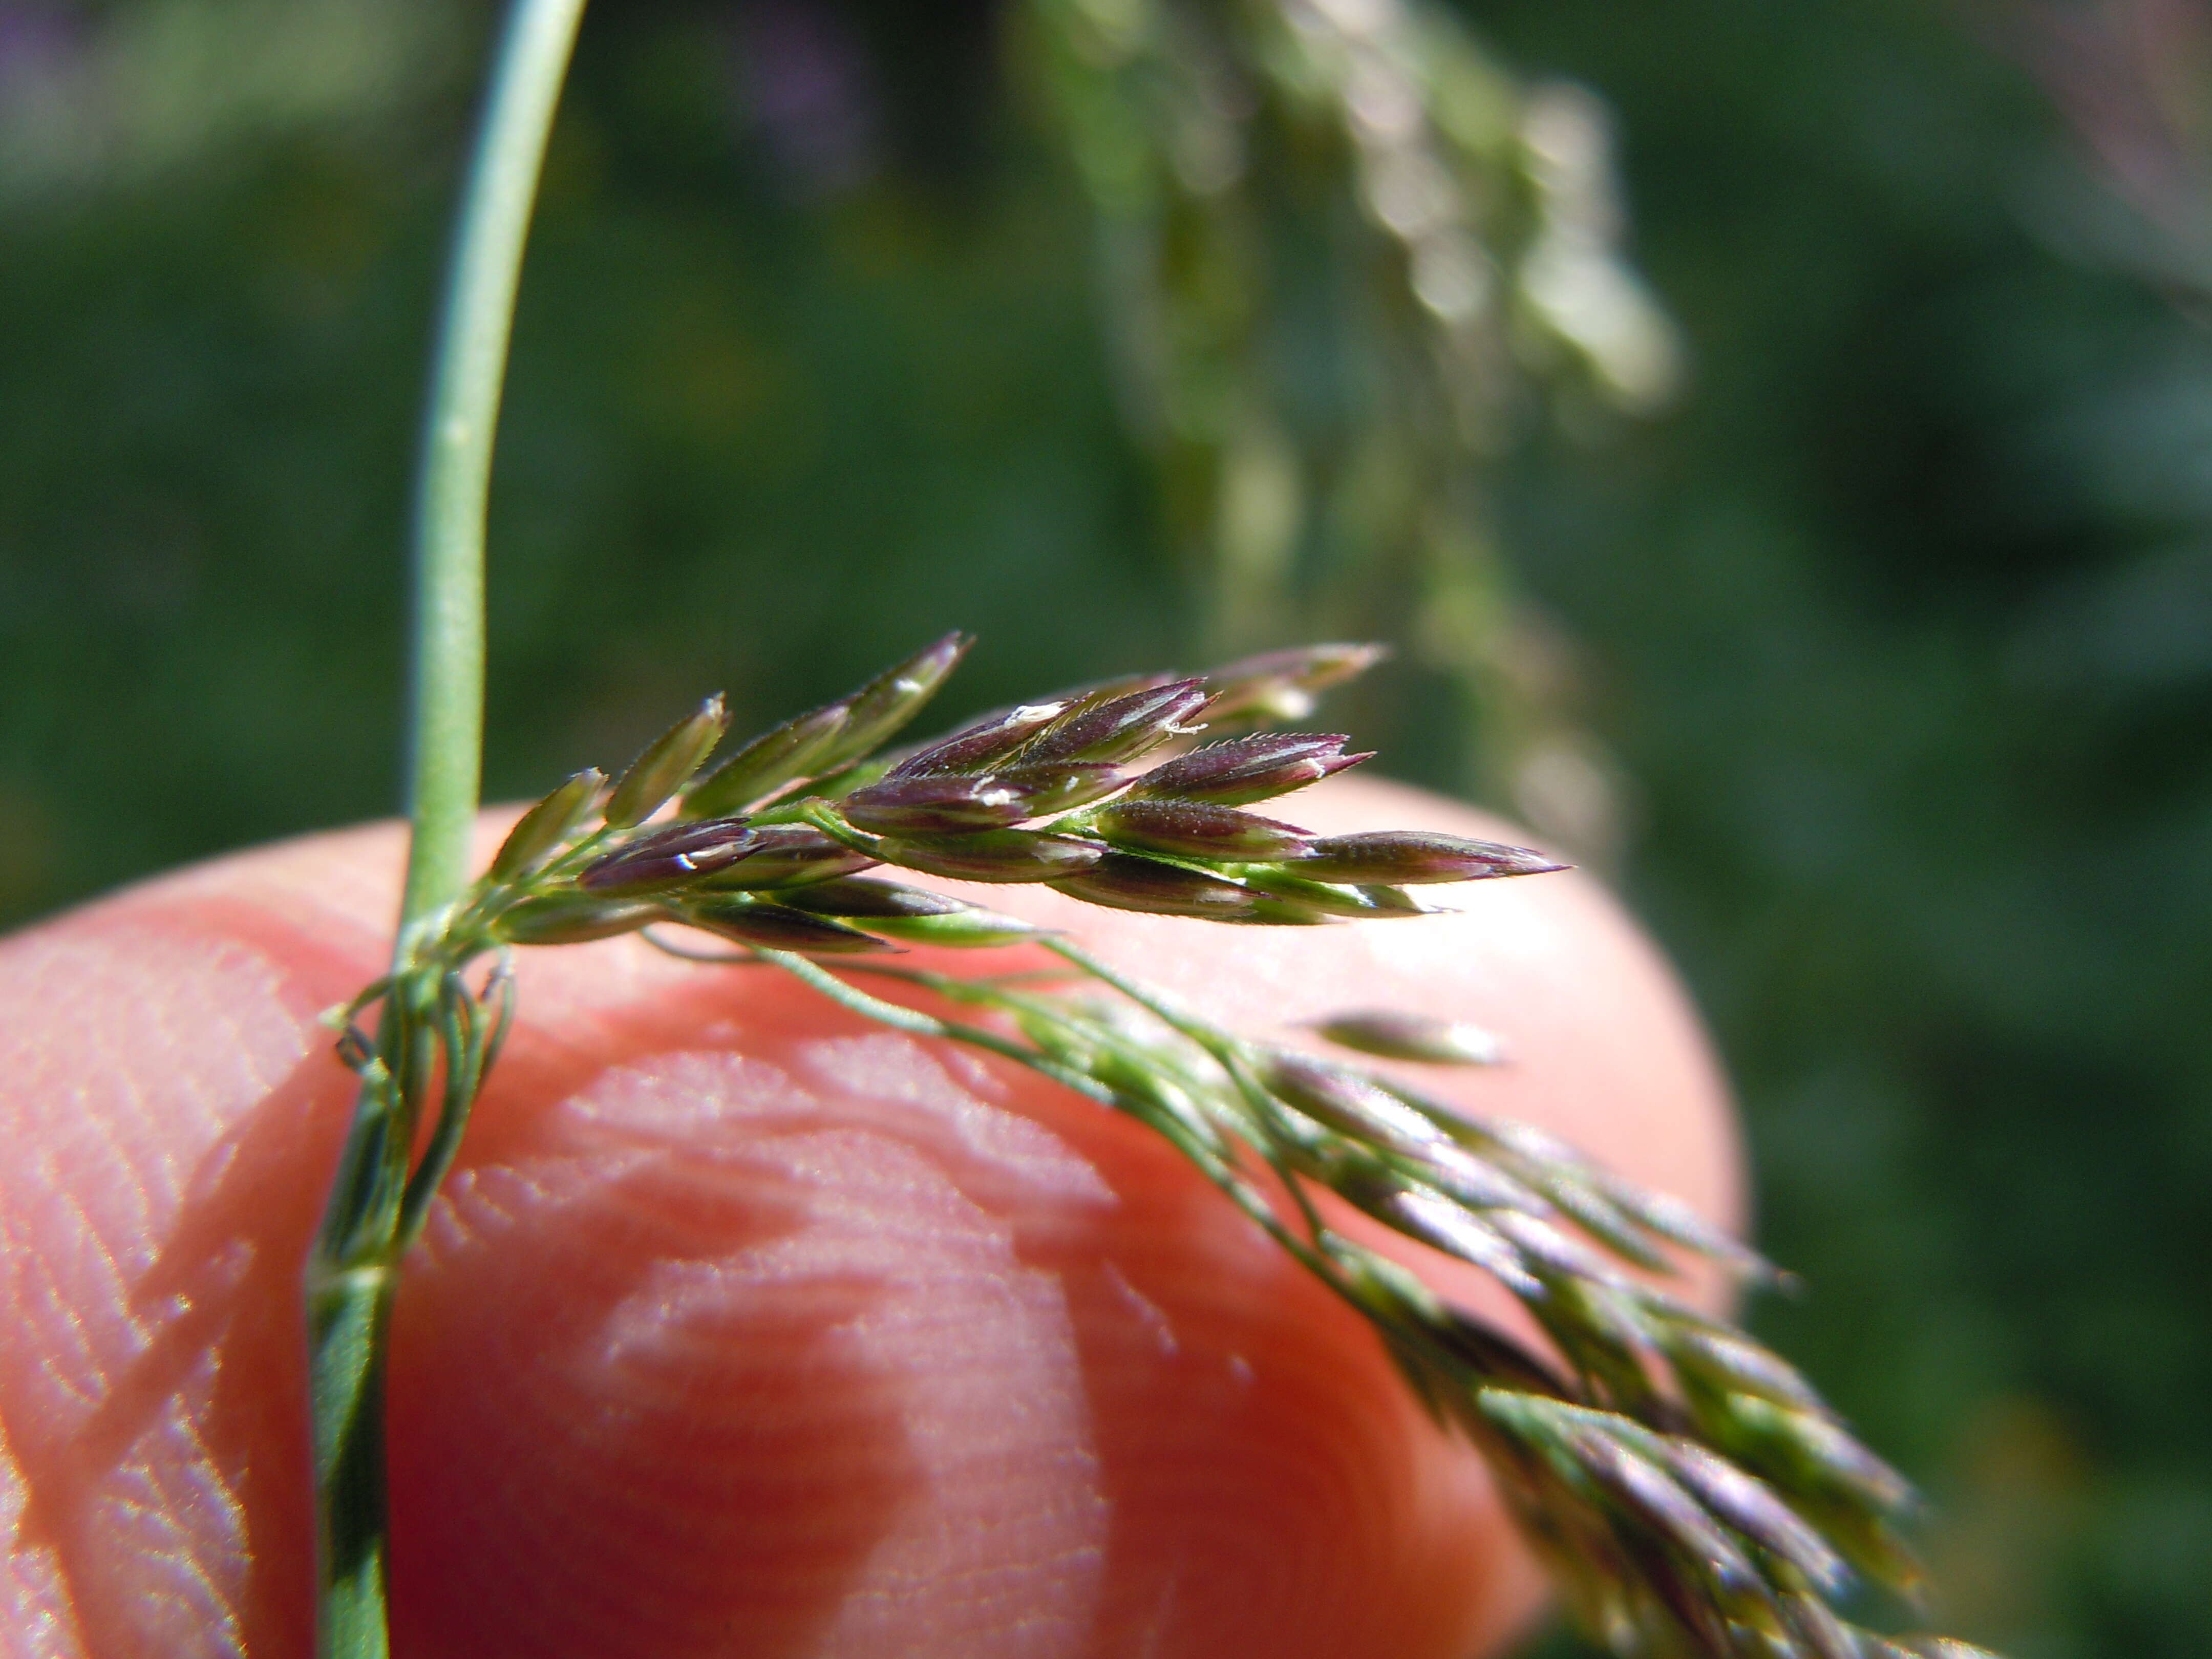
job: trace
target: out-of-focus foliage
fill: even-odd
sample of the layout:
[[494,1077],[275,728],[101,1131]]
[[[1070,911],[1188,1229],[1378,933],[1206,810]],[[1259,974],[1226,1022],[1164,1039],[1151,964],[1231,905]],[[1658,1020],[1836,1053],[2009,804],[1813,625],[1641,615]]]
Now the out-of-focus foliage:
[[[1759,1321],[1931,1494],[1942,1623],[2027,1659],[2194,1659],[2212,1647],[2212,343],[2203,333],[2206,88],[2185,0],[1956,15],[1913,3],[1491,0],[1457,10],[1522,88],[1576,81],[1613,106],[1642,270],[1686,344],[1686,392],[1656,422],[1587,419],[1601,399],[1523,398],[1469,467],[1464,526],[1504,549],[1552,628],[1518,627],[1532,702],[1596,732],[1632,783],[1632,893],[1693,978],[1747,1099],[1770,1250],[1814,1286]],[[1306,180],[1364,165],[1340,115],[1255,112],[1283,159],[1242,176],[1243,235],[1268,237],[1269,332],[1223,337],[1232,382],[1258,374],[1267,422],[1182,462],[1128,434],[1139,395],[1101,323],[1138,264],[1105,269],[1030,10],[884,0],[630,0],[590,20],[526,283],[495,508],[492,787],[515,795],[650,736],[706,684],[727,684],[741,724],[824,696],[947,627],[979,632],[966,704],[1206,649],[1185,501],[1159,478],[1195,464],[1206,513],[1247,443],[1301,468],[1297,572],[1328,569],[1359,404],[1304,397],[1307,372],[1402,336],[1332,303],[1347,248],[1390,251],[1372,222],[1315,213]],[[398,550],[428,313],[485,10],[354,0],[3,0],[0,56],[0,906],[14,920],[219,847],[388,810],[395,770]],[[1402,671],[1371,734],[1433,781],[1464,776],[1459,713],[1433,673]],[[1573,386],[1526,316],[1497,337],[1536,381]],[[1527,192],[1481,229],[1510,261],[1538,220]],[[1230,614],[1256,635],[1311,622],[1298,585],[1286,613]]]
[[1124,411],[1158,469],[1166,536],[1188,574],[1206,629],[1224,652],[1293,637],[1388,637],[1407,647],[1395,692],[1353,709],[1364,727],[1423,703],[1470,736],[1464,781],[1490,785],[1584,855],[1610,853],[1617,838],[1611,793],[1589,737],[1565,717],[1540,672],[1544,641],[1498,561],[1489,507],[1492,471],[1531,418],[1552,410],[1588,422],[1596,404],[1648,411],[1674,390],[1678,349],[1666,321],[1617,254],[1620,224],[1603,106],[1581,88],[1525,84],[1483,51],[1449,10],[1412,0],[1036,0],[1023,32],[1100,216],[1099,263]]

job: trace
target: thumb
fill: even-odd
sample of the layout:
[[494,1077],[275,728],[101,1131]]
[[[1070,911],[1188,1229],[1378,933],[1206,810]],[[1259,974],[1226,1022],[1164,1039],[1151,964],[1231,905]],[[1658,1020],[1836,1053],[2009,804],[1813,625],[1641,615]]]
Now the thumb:
[[[1023,1072],[873,1027],[767,970],[696,969],[623,940],[524,957],[518,1027],[399,1294],[390,1382],[395,1645],[415,1655],[1463,1655],[1501,1642],[1534,1608],[1537,1582],[1474,1458],[1423,1419],[1366,1328],[1288,1261],[1148,1132]],[[403,842],[387,826],[253,852],[136,890],[0,944],[0,1624],[40,1655],[304,1655],[311,1647],[312,1543],[298,1273],[350,1107],[351,1085],[312,1017],[380,970]],[[1249,1031],[1360,1005],[1453,1013],[1501,1030],[1517,1063],[1459,1085],[1485,1110],[1533,1119],[1726,1219],[1735,1183],[1725,1109],[1693,1025],[1652,957],[1587,883],[1554,877],[1468,889],[1464,915],[1392,927],[1258,932],[1073,909],[1054,915],[1104,953]],[[1389,820],[1464,830],[1466,815],[1376,787],[1313,791],[1301,815],[1321,829]],[[1424,1261],[1454,1295],[1498,1312],[1495,1294],[1466,1272]]]

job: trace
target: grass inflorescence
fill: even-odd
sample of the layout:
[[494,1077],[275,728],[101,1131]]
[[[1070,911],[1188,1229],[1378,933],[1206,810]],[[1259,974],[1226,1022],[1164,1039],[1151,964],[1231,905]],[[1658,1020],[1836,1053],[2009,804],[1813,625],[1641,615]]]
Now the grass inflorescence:
[[[871,1018],[998,1053],[1163,1134],[1254,1222],[1370,1322],[1423,1401],[1482,1451],[1586,1626],[1621,1651],[1745,1659],[1882,1659],[1972,1654],[1957,1644],[1876,1637],[1839,1613],[1863,1583],[1911,1595],[1917,1571],[1898,1529],[1912,1501],[1905,1482],[1855,1440],[1798,1372],[1730,1324],[1694,1310],[1657,1283],[1686,1251],[1754,1280],[1772,1275],[1758,1257],[1675,1201],[1643,1192],[1530,1127],[1468,1116],[1392,1073],[1236,1036],[1092,957],[1069,939],[964,900],[861,872],[896,868],[979,882],[1040,884],[1091,904],[1247,925],[1317,925],[1430,914],[1418,890],[1436,883],[1538,875],[1563,867],[1529,848],[1422,832],[1323,836],[1248,810],[1367,759],[1340,736],[1252,729],[1310,714],[1316,693],[1373,661],[1371,648],[1334,646],[1252,659],[1206,675],[1116,680],[1000,710],[930,743],[886,750],[955,667],[969,641],[949,635],[842,699],[788,720],[714,761],[728,724],[719,696],[681,720],[617,777],[581,771],[522,815],[480,880],[414,933],[404,962],[341,1013],[340,1052],[393,1123],[392,1149],[434,1113],[428,1150],[411,1168],[394,1152],[380,1174],[402,1244],[418,1229],[513,1012],[509,951],[675,927],[715,937],[710,951],[647,934],[676,955],[779,969]],[[1328,1221],[1322,1193],[1407,1238],[1488,1272],[1519,1299],[1547,1340],[1541,1352],[1447,1303],[1405,1267]],[[1347,1012],[1316,1028],[1344,1050],[1431,1064],[1494,1064],[1498,1044],[1479,1028],[1382,1012]],[[950,975],[886,961],[907,945],[984,948],[1018,943],[1052,953],[1052,973]],[[379,1000],[386,1015],[374,1037],[354,1021]],[[476,988],[469,967],[489,954],[499,965]]]

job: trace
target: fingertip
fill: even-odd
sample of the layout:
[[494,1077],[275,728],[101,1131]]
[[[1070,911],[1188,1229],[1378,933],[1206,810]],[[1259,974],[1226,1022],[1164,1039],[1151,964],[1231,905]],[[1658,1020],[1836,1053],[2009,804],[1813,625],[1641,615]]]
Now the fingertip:
[[[684,1652],[1461,1655],[1494,1643],[1529,1613],[1539,1583],[1476,1458],[1423,1417],[1370,1332],[1144,1128],[1015,1069],[876,1028],[765,970],[702,970],[617,940],[524,957],[521,1019],[400,1297],[392,1375],[395,1612],[404,1650],[426,1653]],[[40,1149],[3,1172],[10,1314],[31,1336],[0,1358],[0,1402],[41,1555],[88,1651],[186,1650],[210,1629],[251,1651],[305,1651],[309,1619],[305,1418],[296,1279],[351,1093],[312,1016],[380,971],[402,842],[389,825],[263,850],[152,884],[0,946],[0,1035],[17,1064],[0,1079],[6,1143]],[[1734,1180],[1723,1098],[1670,981],[1606,903],[1540,878],[1484,884],[1473,918],[1272,936],[1063,908],[1063,919],[1236,1025],[1270,1030],[1376,997],[1500,1028],[1516,1064],[1443,1084],[1469,1104],[1563,1128],[1630,1173],[1726,1216]],[[1373,816],[1373,790],[1314,792],[1326,813]]]

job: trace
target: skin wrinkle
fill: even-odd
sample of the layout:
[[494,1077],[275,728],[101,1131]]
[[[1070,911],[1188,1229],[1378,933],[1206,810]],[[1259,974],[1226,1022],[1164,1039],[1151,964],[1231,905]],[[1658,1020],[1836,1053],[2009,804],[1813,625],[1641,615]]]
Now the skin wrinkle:
[[[515,1239],[426,1267],[410,1315],[416,1342],[439,1343],[448,1306],[465,1316],[489,1275],[526,1301],[526,1313],[546,1312],[543,1290],[514,1280],[515,1264],[536,1250],[563,1261],[564,1306],[552,1321],[532,1318],[526,1387],[499,1403],[497,1423],[480,1422],[480,1401],[460,1401],[456,1423],[409,1439],[426,1459],[463,1457],[462,1480],[501,1456],[501,1442],[548,1444],[611,1513],[511,1513],[497,1501],[478,1517],[494,1521],[471,1576],[542,1572],[538,1555],[580,1566],[520,1631],[481,1630],[465,1620],[422,1651],[466,1652],[574,1639],[578,1628],[670,1654],[709,1651],[718,1624],[696,1574],[705,1564],[679,1534],[706,1522],[730,1540],[744,1573],[767,1589],[793,1544],[758,1531],[748,1516],[787,1506],[811,1480],[829,1493],[858,1491],[847,1525],[883,1504],[882,1474],[896,1467],[873,1427],[892,1391],[882,1377],[832,1388],[846,1361],[820,1346],[822,1325],[865,1287],[817,1279],[799,1295],[773,1295],[734,1328],[724,1305],[710,1302],[692,1318],[634,1347],[615,1370],[599,1363],[607,1326],[638,1293],[634,1274],[602,1273],[589,1258],[626,1233],[648,1263],[703,1243],[724,1252],[744,1237],[686,1211],[685,1194],[714,1200],[718,1184],[667,1147],[612,1182],[576,1164],[564,1213],[522,1215]],[[845,1468],[789,1466],[763,1440],[763,1405],[795,1373],[812,1385],[781,1406],[780,1434],[858,1455]],[[442,1519],[433,1515],[395,1566],[422,1575],[446,1571]],[[754,1620],[773,1652],[797,1641],[812,1618],[804,1599]],[[769,1237],[800,1224],[793,1211],[745,1203],[750,1232]],[[845,1547],[835,1528],[796,1543],[835,1555]],[[615,1586],[641,1573],[648,1614]],[[720,1367],[702,1372],[696,1354],[720,1354]],[[717,1374],[724,1386],[702,1395],[699,1381]],[[413,1409],[396,1390],[395,1424]],[[790,1408],[805,1400],[818,1409],[811,1419]],[[394,1470],[403,1491],[411,1457]]]
[[137,1622],[144,1636],[165,1653],[218,1659],[244,1651],[237,1622],[227,1591],[242,1575],[245,1557],[243,1513],[194,1425],[205,1415],[213,1382],[213,1361],[204,1360],[196,1376],[172,1395],[161,1419],[152,1424],[110,1479],[98,1508],[125,1516],[130,1524],[114,1528],[137,1535],[141,1571],[152,1572],[158,1586],[137,1591],[137,1599],[150,1615]]
[[[1112,1204],[1113,1193],[1097,1169],[1036,1121],[987,1102],[958,1083],[915,1037],[883,1031],[866,1037],[827,1039],[805,1047],[802,1068],[832,1088],[896,1108],[918,1109],[947,1133],[952,1150],[996,1174],[1036,1195],[1071,1204]],[[970,1171],[965,1184],[980,1199],[988,1185]]]
[[[66,1419],[72,1402],[78,1411],[93,1410],[106,1390],[104,1352],[136,1336],[120,1266],[93,1231],[89,1218],[72,1194],[46,1205],[23,1204],[25,1267],[11,1288],[21,1324],[37,1334],[39,1341],[21,1352],[50,1386],[44,1392],[28,1388],[16,1409]],[[0,1367],[15,1369],[8,1356],[0,1352]]]
[[474,1249],[499,1248],[502,1238],[514,1232],[530,1211],[556,1207],[562,1194],[595,1178],[623,1178],[634,1173],[651,1155],[644,1152],[611,1153],[585,1155],[538,1170],[457,1169],[432,1205],[425,1228],[425,1256],[438,1259]]
[[1150,1332],[1164,1356],[1172,1359],[1182,1349],[1171,1322],[1161,1310],[1131,1285],[1116,1263],[1109,1261],[1100,1270],[1115,1293],[1128,1305],[1146,1330]]
[[[130,1136],[118,1133],[118,1120],[126,1110],[142,1125],[148,1118],[143,1093],[135,1079],[118,1078],[114,1090],[123,1097],[118,1109],[94,1097],[79,1099],[74,1133],[66,1146],[74,1155],[60,1174],[65,1190],[75,1190],[81,1182],[98,1182],[105,1188],[104,1216],[98,1219],[82,1210],[86,1236],[106,1255],[118,1281],[127,1277],[125,1265],[108,1240],[118,1237],[132,1241],[131,1255],[142,1257],[144,1242],[154,1238],[168,1207],[158,1206],[140,1159],[125,1152]],[[148,1021],[155,1043],[169,1047],[158,1018]],[[143,1269],[143,1259],[129,1261],[128,1270]],[[81,1144],[88,1136],[96,1144],[88,1152]],[[101,1181],[101,1176],[120,1173],[121,1181]],[[165,1156],[155,1160],[157,1167],[169,1161]]]
[[[129,1211],[105,1215],[97,1232],[139,1243],[157,1237],[184,1190],[194,1150],[221,1132],[228,1113],[265,1093],[270,1079],[295,1065],[307,1045],[281,1000],[282,972],[233,942],[191,942],[195,959],[185,973],[155,977],[139,966],[145,959],[174,952],[174,932],[125,924],[108,927],[93,948],[57,952],[27,964],[21,979],[43,981],[59,973],[64,983],[44,987],[46,1000],[62,1019],[94,1020],[93,1029],[71,1033],[88,1052],[114,1054],[136,1042],[187,1060],[162,1073],[158,1105],[149,1091],[153,1080],[141,1078],[128,1065],[101,1067],[101,1089],[79,1088],[67,1122],[99,1140],[89,1174],[127,1172],[127,1180],[102,1182],[109,1205],[123,1199]],[[135,981],[134,993],[118,1000],[126,1015],[123,1023],[106,1018],[118,977]],[[108,986],[105,997],[81,994],[88,987]],[[165,1134],[147,1133],[157,1120]]]
[[[956,1653],[1336,1656],[1459,1659],[1529,1605],[1532,1569],[1504,1540],[1480,1468],[1429,1428],[1367,1329],[1285,1260],[1149,1132],[1015,1070],[868,1025],[763,971],[700,969],[623,942],[523,955],[522,1019],[406,1279],[392,1379],[398,1637],[410,1656]],[[270,849],[125,894],[0,946],[0,987],[32,948],[78,947],[142,927],[146,976],[269,975],[291,1062],[195,1068],[174,1125],[160,1110],[165,1055],[128,1047],[144,1027],[111,1023],[100,1041],[148,1103],[114,1121],[191,1176],[128,1274],[122,1310],[76,1301],[103,1355],[129,1316],[164,1316],[82,1436],[73,1431],[22,1462],[33,1522],[82,1516],[134,1447],[161,1480],[131,1495],[193,1527],[216,1491],[245,1518],[242,1547],[200,1534],[190,1560],[221,1584],[243,1650],[281,1659],[306,1651],[305,1458],[296,1276],[351,1093],[310,1018],[377,971],[399,844],[382,830]],[[1305,932],[1305,941],[1083,909],[1082,937],[1249,1030],[1364,1000],[1434,1003],[1503,1030],[1521,1063],[1449,1089],[1614,1149],[1628,1169],[1726,1215],[1733,1173],[1709,1071],[1664,981],[1580,987],[1583,1020],[1535,1017],[1574,951],[1489,957],[1352,942],[1397,925]],[[125,1597],[122,1540],[78,1527],[63,1587],[98,1658],[149,1650]],[[1376,791],[1331,805],[1318,790],[1288,814],[1326,831],[1331,814],[1467,829],[1466,818]],[[1610,1138],[1622,1086],[1675,1091],[1668,1146]],[[1486,929],[1557,925],[1496,884],[1462,896]],[[166,1002],[163,1042],[230,1034],[175,1013],[220,992],[203,982]],[[1589,1056],[1594,1013],[1644,1044],[1635,1065]],[[1609,929],[1613,957],[1647,964],[1594,899],[1566,892],[1557,910]],[[68,1051],[41,1073],[44,1102],[88,1086],[84,1054]],[[0,1433],[25,1407],[19,1352],[0,1358]],[[0,1126],[22,1122],[21,1073],[0,1075]],[[165,1406],[189,1397],[188,1437],[147,1433]],[[14,1320],[36,1289],[17,1259],[5,1281]],[[995,907],[1054,906],[1052,895],[969,890]],[[916,951],[914,963],[974,969],[980,958]],[[870,1620],[896,1605],[904,1623],[888,1646]],[[9,1231],[12,1254],[59,1240]]]
[[[52,1185],[28,1183],[20,1206],[35,1229],[48,1236],[32,1259],[53,1297],[53,1327],[66,1330],[82,1344],[82,1368],[75,1378],[62,1378],[75,1396],[94,1404],[106,1393],[106,1370],[144,1348],[149,1337],[131,1306],[126,1267],[59,1161],[40,1160],[45,1166],[34,1171]],[[103,1330],[110,1334],[107,1342],[99,1340]]]
[[[97,1322],[82,1307],[73,1307],[45,1247],[34,1250],[25,1235],[10,1234],[10,1248],[21,1265],[10,1287],[9,1306],[16,1311],[16,1326],[38,1332],[38,1356],[33,1376],[47,1381],[53,1395],[88,1413],[106,1393],[106,1379],[97,1361],[91,1327]],[[112,1280],[119,1284],[120,1277],[111,1257],[103,1259]],[[118,1288],[106,1302],[119,1310],[125,1301]],[[72,1202],[57,1202],[52,1207],[67,1214],[74,1206]],[[36,1284],[27,1291],[22,1281],[25,1274],[36,1274]],[[5,1406],[0,1404],[0,1420],[7,1416]],[[36,1408],[35,1398],[25,1404]]]
[[[52,1091],[33,1087],[0,1098],[10,1132],[74,1150],[12,1188],[9,1206],[34,1218],[33,1270],[51,1280],[53,1320],[79,1339],[75,1409],[37,1408],[26,1375],[0,1359],[0,1404],[27,1489],[23,1534],[47,1549],[94,1651],[189,1650],[183,1631],[205,1634],[238,1626],[256,1567],[246,1520],[256,1508],[246,1457],[229,1431],[220,1450],[203,1431],[240,1416],[266,1425],[272,1414],[258,1397],[247,1407],[216,1358],[234,1338],[233,1304],[265,1328],[273,1316],[296,1342],[296,1267],[255,1274],[236,1225],[256,1205],[239,1196],[237,1133],[283,1108],[286,1087],[268,1083],[296,1073],[310,1039],[276,960],[234,939],[210,940],[159,908],[123,915],[112,902],[82,913],[85,925],[58,940],[46,930],[13,943],[0,961],[13,1044],[40,1081],[71,1067],[78,1076],[58,1123]],[[72,1350],[52,1326],[33,1346],[46,1365]],[[19,1275],[11,1300],[17,1322],[31,1313]],[[179,1607],[173,1631],[159,1636],[165,1607]],[[318,1053],[312,1069],[327,1085],[329,1060]],[[244,1635],[207,1651],[243,1651]],[[147,1044],[157,1059],[148,1066],[132,1044]]]
[[5,1542],[4,1568],[0,1568],[0,1632],[14,1637],[21,1659],[82,1659],[82,1644],[52,1549],[26,1539],[21,1528],[28,1493],[3,1422],[0,1422],[0,1540]]
[[[155,1473],[171,1468],[190,1476],[195,1444],[205,1449],[204,1492],[224,1491],[249,1526],[244,1541],[229,1548],[204,1515],[185,1536],[201,1550],[188,1564],[210,1582],[214,1600],[198,1622],[220,1615],[252,1629],[255,1580],[304,1568],[298,1547],[276,1548],[298,1529],[265,1495],[289,1484],[304,1495],[305,1422],[295,1398],[265,1399],[257,1384],[275,1354],[289,1357],[297,1340],[296,1255],[255,1248],[237,1233],[242,1218],[264,1218],[303,1240],[313,1200],[283,1189],[308,1104],[334,1096],[326,1059],[317,1055],[239,1126],[240,1148],[217,1159],[224,1178],[186,1204],[167,1249],[133,1291],[140,1310],[167,1304],[182,1311],[154,1330],[149,1345],[109,1372],[110,1387],[97,1412],[36,1449],[17,1441],[32,1486],[31,1523],[56,1541],[73,1602],[81,1608],[95,1652],[131,1652],[154,1638],[151,1607],[135,1609],[128,1587],[158,1570],[159,1549],[101,1520],[102,1509],[144,1464],[166,1513],[176,1510],[186,1494],[171,1490]],[[163,1436],[164,1419],[192,1430],[189,1441]],[[273,1537],[255,1538],[251,1522],[257,1512]]]
[[[956,1155],[951,1176],[969,1196],[998,1210],[978,1188],[1027,1187],[1027,1203],[1111,1199],[1096,1170],[1034,1122],[987,1104],[957,1085],[912,1040],[885,1032],[866,1037],[828,1039],[805,1047],[805,1069],[860,1100],[921,1109],[950,1134],[932,1136],[925,1125],[902,1121],[897,1144],[870,1137],[878,1152],[896,1146],[911,1172],[905,1183],[910,1195],[933,1176],[942,1185],[946,1161],[942,1156],[927,1170],[910,1154],[917,1127],[923,1145],[942,1145]],[[1006,1569],[957,1568],[927,1540],[946,1523],[933,1516],[921,1535],[885,1540],[867,1577],[890,1583],[854,1589],[823,1650],[875,1651],[893,1631],[914,1629],[913,1592],[900,1584],[929,1586],[934,1600],[958,1602],[969,1580],[1003,1577]],[[1070,1439],[1069,1407],[1045,1412],[1042,1401],[1067,1395],[1072,1376],[1055,1391],[1008,1387],[1006,1345],[1000,1343],[988,1386],[992,1410],[1002,1425],[1021,1426],[1039,1446]],[[947,1306],[973,1307],[970,1291],[1005,1282],[1006,1266],[989,1263],[981,1273],[936,1273],[920,1328],[910,1314],[901,1321],[910,1340],[941,1345]],[[1030,1565],[1023,1578],[1066,1585],[1074,1563],[1097,1564],[1099,1546],[1086,1541],[1013,1552]],[[933,1440],[970,1446],[959,1478],[940,1472],[933,1483],[945,1493],[965,1489],[1004,1501],[1002,1492],[979,1482],[973,1422],[954,1434],[924,1435],[915,1444],[925,1451]],[[1079,1616],[1046,1620],[1031,1611],[1002,1626],[997,1633],[1015,1638],[1012,1651],[1042,1654],[1046,1626],[1067,1635],[1083,1626]],[[811,1174],[817,1182],[849,1176],[867,1160],[848,1139]],[[1065,1300],[1054,1291],[1043,1316],[1058,1328],[1044,1347],[1064,1355],[1069,1347]],[[811,1097],[774,1090],[784,1116],[817,1104]],[[846,1328],[853,1334],[880,1340],[881,1316],[865,1316]],[[1049,1506],[1060,1512],[1098,1510],[1098,1501],[1063,1495]],[[1072,1491],[1065,1465],[1069,1455],[1086,1468],[1097,1460],[1087,1451],[1061,1453],[1057,1484]],[[963,1632],[969,1651],[994,1634],[988,1626]],[[707,1066],[706,1056],[685,1055],[680,1069],[696,1073]],[[1031,1273],[1023,1276],[1036,1291],[1050,1291],[1051,1279]],[[896,1553],[901,1547],[931,1565],[900,1566]],[[968,1587],[963,1593],[988,1605],[994,1599],[984,1588]],[[816,1146],[821,1138],[807,1137],[797,1145]]]
[[836,1256],[853,1251],[856,1222],[880,1214],[864,1197],[869,1185],[895,1182],[918,1223],[891,1237],[872,1237],[860,1254],[891,1282],[841,1334],[886,1367],[919,1352],[933,1361],[909,1371],[923,1386],[909,1391],[903,1428],[922,1481],[908,1514],[876,1547],[822,1647],[825,1654],[875,1654],[907,1635],[974,1653],[1065,1655],[1085,1628],[1103,1522],[1086,1401],[1073,1360],[1066,1301],[1052,1276],[1018,1266],[1010,1226],[978,1205],[932,1159],[906,1141],[848,1131],[776,1141],[790,1173],[817,1188],[817,1229],[779,1247],[793,1251],[821,1237]]

